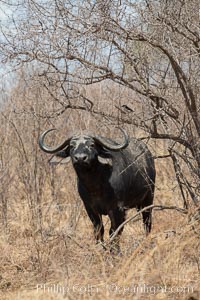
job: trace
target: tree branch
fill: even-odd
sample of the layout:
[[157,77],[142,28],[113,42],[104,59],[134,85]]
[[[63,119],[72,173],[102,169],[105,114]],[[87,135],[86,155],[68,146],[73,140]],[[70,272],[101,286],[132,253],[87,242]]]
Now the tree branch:
[[151,205],[144,208],[138,212],[134,215],[130,217],[121,224],[120,225],[115,231],[112,235],[107,242],[104,243],[104,247],[105,246],[109,244],[113,241],[120,231],[124,226],[125,225],[131,221],[137,218],[143,212],[149,210],[154,210],[152,209],[159,210],[166,210],[164,209],[171,210],[175,210],[183,214],[187,214],[189,212],[185,209],[174,206],[156,205]]

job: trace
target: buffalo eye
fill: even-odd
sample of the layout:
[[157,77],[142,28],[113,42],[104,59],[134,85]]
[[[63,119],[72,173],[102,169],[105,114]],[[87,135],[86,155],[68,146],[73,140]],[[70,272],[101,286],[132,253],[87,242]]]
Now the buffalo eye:
[[95,143],[92,143],[88,146],[91,148],[95,148]]
[[71,149],[74,149],[76,145],[75,143],[71,143],[70,146]]

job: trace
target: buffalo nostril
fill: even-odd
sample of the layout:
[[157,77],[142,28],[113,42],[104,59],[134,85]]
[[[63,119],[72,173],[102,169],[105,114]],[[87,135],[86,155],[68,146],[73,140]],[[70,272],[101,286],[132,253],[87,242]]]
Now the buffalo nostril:
[[80,161],[78,162],[85,161],[89,158],[88,157],[87,155],[76,155],[75,154],[74,159],[76,162]]

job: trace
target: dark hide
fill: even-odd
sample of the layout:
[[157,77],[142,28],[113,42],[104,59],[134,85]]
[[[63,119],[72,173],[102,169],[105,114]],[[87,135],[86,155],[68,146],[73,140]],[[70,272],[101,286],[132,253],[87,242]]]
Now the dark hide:
[[[155,171],[154,160],[146,145],[141,141],[135,139],[131,139],[129,145],[126,149],[118,151],[107,150],[103,147],[95,144],[92,138],[81,136],[81,139],[71,140],[69,147],[62,151],[56,153],[56,156],[63,159],[70,156],[78,178],[78,191],[82,199],[89,217],[94,225],[95,236],[97,241],[103,241],[104,228],[102,222],[102,215],[108,215],[111,221],[110,236],[125,219],[125,213],[127,209],[132,208],[139,210],[153,203],[155,178]],[[147,234],[151,231],[151,210],[143,212],[143,220],[145,229]],[[118,242],[115,247],[119,250]]]

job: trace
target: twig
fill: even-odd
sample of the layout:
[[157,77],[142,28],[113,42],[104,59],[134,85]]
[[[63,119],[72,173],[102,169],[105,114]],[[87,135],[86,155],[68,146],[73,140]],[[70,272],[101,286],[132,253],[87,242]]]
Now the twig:
[[174,206],[155,205],[151,205],[144,208],[138,212],[134,215],[130,217],[121,224],[120,225],[115,231],[112,235],[108,241],[104,243],[104,246],[106,246],[106,243],[108,244],[112,242],[119,232],[124,226],[125,225],[137,217],[143,212],[147,210],[153,209],[160,210],[169,209],[173,209],[181,213],[186,214],[189,212],[185,209]]
[[165,155],[163,155],[153,156],[154,159],[159,159],[171,157],[171,155],[169,154]]
[[182,175],[181,171],[180,166],[176,157],[173,153],[171,149],[169,149],[169,152],[171,156],[175,172],[176,177],[181,193],[183,199],[184,207],[187,208],[187,203],[183,188],[181,181],[181,177]]

